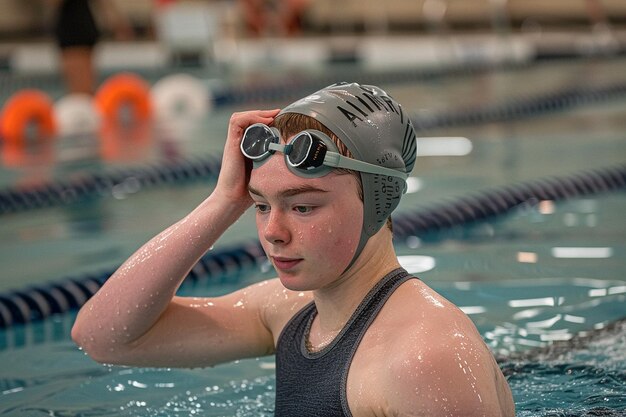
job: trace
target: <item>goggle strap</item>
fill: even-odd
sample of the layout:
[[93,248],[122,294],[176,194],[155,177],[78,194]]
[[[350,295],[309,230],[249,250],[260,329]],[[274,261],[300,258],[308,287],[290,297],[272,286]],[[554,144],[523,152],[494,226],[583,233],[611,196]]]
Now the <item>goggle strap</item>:
[[408,179],[408,174],[392,169],[345,157],[335,152],[327,152],[324,161],[324,165],[331,166],[337,168],[343,168],[373,174],[398,177],[404,180]]
[[290,144],[285,145],[283,144],[273,142],[269,144],[268,149],[270,151],[276,151],[280,152],[284,154],[288,154],[291,150],[292,145]]

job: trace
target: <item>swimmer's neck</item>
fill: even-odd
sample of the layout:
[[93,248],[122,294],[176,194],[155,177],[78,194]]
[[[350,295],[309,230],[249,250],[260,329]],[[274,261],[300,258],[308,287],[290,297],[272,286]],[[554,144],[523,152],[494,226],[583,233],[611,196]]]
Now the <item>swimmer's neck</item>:
[[400,267],[391,239],[391,232],[385,228],[370,238],[359,257],[351,267],[336,281],[332,285],[312,291],[317,309],[320,331],[337,332],[343,328],[357,307],[378,281],[390,272]]

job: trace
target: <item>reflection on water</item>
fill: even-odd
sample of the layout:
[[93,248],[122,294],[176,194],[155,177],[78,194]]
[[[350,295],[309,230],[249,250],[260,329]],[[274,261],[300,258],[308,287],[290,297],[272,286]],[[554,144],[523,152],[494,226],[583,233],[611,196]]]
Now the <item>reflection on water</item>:
[[[457,282],[434,285],[435,289],[456,304],[471,317],[491,349],[498,354],[505,355],[534,348],[547,346],[553,342],[570,340],[576,335],[595,329],[601,329],[611,322],[623,317],[623,307],[626,300],[626,287],[619,281],[576,278],[570,280],[559,278],[551,278],[522,280],[518,282],[490,283]],[[472,300],[470,306],[467,300]]]
[[418,157],[427,156],[464,156],[471,153],[473,146],[470,139],[463,137],[419,137],[418,153]]
[[610,247],[554,247],[552,250],[552,255],[556,258],[565,258],[588,259],[593,259],[610,258],[613,254],[613,249]]

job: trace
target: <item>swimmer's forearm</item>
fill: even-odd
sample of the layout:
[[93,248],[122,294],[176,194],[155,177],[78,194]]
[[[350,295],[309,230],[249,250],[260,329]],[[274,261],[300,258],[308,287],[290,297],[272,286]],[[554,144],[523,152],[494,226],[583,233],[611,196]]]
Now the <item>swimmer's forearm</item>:
[[134,254],[111,276],[100,290],[80,311],[72,332],[72,338],[92,356],[102,356],[104,350],[112,352],[129,344],[143,335],[154,325],[170,303],[176,291],[190,270],[204,253],[210,248],[227,228],[239,218],[249,205],[249,201],[234,204],[213,194],[187,216],[152,239],[144,245]]

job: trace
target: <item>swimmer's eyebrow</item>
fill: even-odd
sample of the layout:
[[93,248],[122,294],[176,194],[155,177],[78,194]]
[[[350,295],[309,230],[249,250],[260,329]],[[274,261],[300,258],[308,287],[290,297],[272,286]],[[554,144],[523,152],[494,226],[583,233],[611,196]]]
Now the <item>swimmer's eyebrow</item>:
[[[302,194],[307,193],[326,193],[329,191],[324,189],[319,188],[309,185],[303,185],[301,186],[287,189],[279,192],[279,196],[285,198],[291,197]],[[249,193],[260,197],[264,196],[262,192],[257,190],[251,186],[248,186]]]

